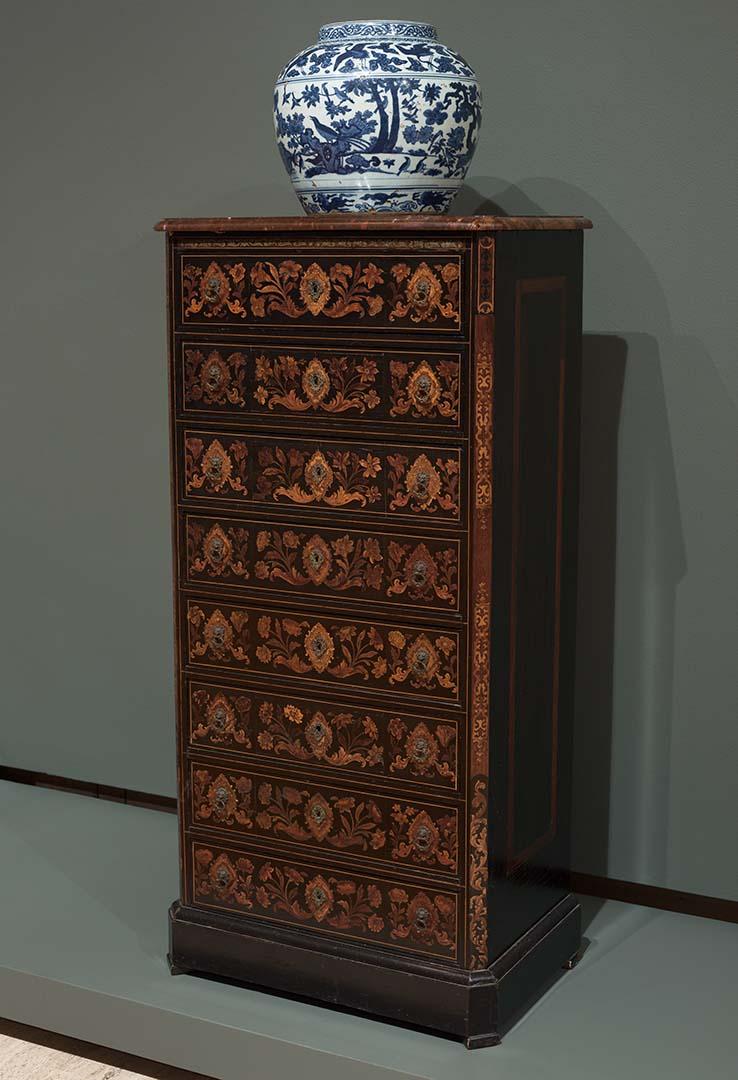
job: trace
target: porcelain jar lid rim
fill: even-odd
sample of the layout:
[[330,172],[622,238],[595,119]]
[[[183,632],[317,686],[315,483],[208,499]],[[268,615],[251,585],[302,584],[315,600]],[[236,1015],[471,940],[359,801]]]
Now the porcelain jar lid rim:
[[409,20],[376,20],[356,20],[328,23],[320,27],[318,35],[318,43],[343,42],[353,40],[367,40],[372,39],[385,40],[393,38],[409,39],[416,41],[437,41],[437,30],[432,24]]

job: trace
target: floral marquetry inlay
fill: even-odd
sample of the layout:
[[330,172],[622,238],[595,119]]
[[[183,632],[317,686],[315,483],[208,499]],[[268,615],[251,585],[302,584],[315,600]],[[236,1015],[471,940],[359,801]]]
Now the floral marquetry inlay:
[[194,824],[264,836],[289,842],[329,848],[337,852],[356,853],[375,859],[402,862],[447,873],[455,873],[458,838],[458,810],[397,801],[378,794],[360,793],[284,780],[273,776],[230,769],[224,770],[198,762],[192,764],[192,820]]
[[191,738],[194,743],[209,743],[215,746],[243,749],[250,749],[252,744],[250,736],[252,700],[250,696],[236,692],[232,693],[220,692],[203,688],[191,689]]
[[314,448],[310,446],[292,444],[285,440],[281,443],[262,445],[256,450],[258,470],[254,500],[305,506],[315,505],[338,509],[347,508],[376,512],[403,513],[409,516],[424,514],[458,519],[460,515],[459,489],[460,473],[460,457],[458,451],[430,455],[422,451],[407,449],[407,453],[391,453],[385,447],[357,448],[350,446]]
[[403,263],[392,267],[392,275],[399,286],[404,287],[404,295],[396,299],[390,315],[391,320],[402,319],[408,316],[413,323],[434,322],[441,316],[458,321],[458,304],[459,270],[458,265],[452,262],[444,264],[434,264],[433,269],[424,261],[413,272],[411,267]]
[[459,697],[459,636],[457,631],[442,632],[331,618],[313,619],[267,612],[249,611],[226,604],[188,600],[186,617],[190,660],[239,669],[247,666],[279,675],[320,681],[361,685],[421,697],[435,697],[456,701]]
[[316,450],[311,453],[294,447],[286,450],[280,445],[260,447],[258,454],[260,472],[257,484],[257,497],[306,505],[318,503],[337,508],[355,504],[362,508],[380,502],[381,492],[374,479],[381,470],[381,460],[371,454],[349,450]]
[[458,609],[459,541],[429,538],[425,541],[382,533],[345,532],[327,528],[316,531],[277,525],[264,529],[253,523],[238,524],[227,519],[187,516],[186,521],[187,580],[217,583],[258,590],[266,589],[293,594],[317,592],[358,601],[370,598],[375,602],[399,604],[445,611]]
[[185,439],[185,476],[186,490],[187,494],[199,492],[219,494],[224,493],[232,493],[244,496],[248,495],[248,448],[245,441],[237,440],[226,440],[228,448],[217,437],[209,441],[203,438],[192,436]]
[[355,412],[361,414],[374,411],[380,403],[376,388],[378,369],[376,361],[367,357],[351,359],[347,356],[314,357],[306,361],[288,353],[273,356],[263,353],[255,357],[255,388],[252,394],[260,406],[265,406],[271,411],[282,408],[292,413],[310,412],[332,414]]
[[247,692],[194,683],[189,688],[190,740],[194,747],[212,747],[225,750],[247,751],[256,756],[304,763],[368,774],[383,774],[442,788],[455,788],[457,779],[458,733],[456,722],[429,719],[422,721],[379,710],[312,702],[297,698],[280,698],[254,691]]
[[461,257],[433,262],[408,254],[405,259],[380,255],[369,259],[350,257],[340,260],[319,255],[313,258],[248,257],[238,261],[190,257],[181,267],[182,315],[183,322],[210,321],[214,323],[311,322],[368,322],[389,328],[398,325],[460,330],[461,321],[459,287],[461,276]]
[[468,823],[468,847],[470,855],[468,874],[468,963],[471,968],[482,969],[489,964],[487,887],[489,879],[488,852],[488,798],[491,649],[490,639],[492,586],[491,571],[491,543],[493,500],[493,410],[492,406],[493,366],[491,327],[486,323],[478,343],[475,361],[474,439],[474,483],[475,493],[474,544],[478,554],[470,586],[473,596],[470,626],[471,672],[470,702],[471,751],[469,765],[470,769],[471,801]]
[[[558,736],[572,692],[571,554],[576,546],[576,447],[568,424],[580,411],[581,218],[410,213],[171,219],[159,225],[165,239],[173,522],[178,797],[181,893],[172,910],[172,964],[184,969],[194,950],[213,975],[229,967],[214,933],[219,926],[249,942],[303,946],[305,973],[321,961],[366,960],[367,1007],[383,1016],[398,971],[408,984],[414,1023],[435,1022],[470,1045],[486,1045],[502,1034],[494,973],[502,950],[526,946],[524,981],[532,993],[576,946],[576,904],[559,889],[554,910],[535,881],[569,840],[570,749]],[[410,126],[410,162],[372,161],[371,141],[389,141],[425,42],[419,37],[386,78],[387,115],[352,142],[335,88],[330,164],[356,158],[375,175],[393,168],[413,201],[419,160],[443,111],[473,110],[454,127],[474,124],[474,101],[448,89],[455,73],[433,81]],[[335,82],[376,81],[364,40],[347,38],[326,43],[342,69]],[[292,105],[305,118],[327,108],[306,63]],[[426,978],[449,990],[441,1019],[411,987]],[[306,194],[313,210],[346,196],[319,184]],[[268,984],[286,981],[277,957],[262,972]],[[530,916],[519,936],[520,896]],[[515,679],[536,693],[509,692]]]
[[458,353],[402,353],[353,350],[263,348],[253,345],[230,347],[186,343],[182,347],[180,394],[185,410],[230,413],[234,416],[273,414],[283,418],[307,416],[317,418],[339,417],[349,422],[402,424],[409,420],[459,427],[460,419],[460,362]]
[[258,619],[257,632],[262,643],[255,649],[258,663],[275,671],[284,670],[298,676],[320,675],[343,681],[399,687],[429,694],[435,693],[454,699],[458,697],[458,635],[395,629],[385,630],[366,624],[357,626],[347,622],[299,620],[295,618],[264,615]]
[[195,842],[192,847],[192,884],[195,900],[218,908],[274,918],[300,925],[310,925],[344,936],[399,946],[406,950],[454,959],[457,947],[457,898],[453,892],[414,886],[399,887],[362,875],[334,873],[299,862],[231,851]]
[[434,513],[440,509],[451,515],[459,516],[459,462],[453,458],[429,457],[423,453],[413,459],[401,454],[389,454],[387,460],[390,469],[388,489],[390,500],[389,506],[391,510],[408,509],[416,513]]
[[440,723],[434,726],[422,722],[412,725],[398,718],[394,718],[389,724],[390,746],[393,756],[390,766],[390,773],[407,774],[420,778],[439,776],[455,783],[457,762],[457,733],[454,725]]
[[190,653],[193,660],[208,656],[223,662],[233,661],[247,665],[250,661],[248,653],[249,636],[248,613],[238,610],[229,610],[227,616],[217,607],[208,604],[209,615],[198,604],[189,603],[187,614],[190,631]]
[[398,417],[408,415],[418,419],[436,416],[456,421],[459,414],[459,364],[450,360],[442,360],[432,367],[425,359],[413,366],[403,359],[390,362],[390,372],[392,387],[392,404],[390,415]]
[[208,352],[195,348],[187,348],[184,353],[184,386],[186,403],[196,405],[201,403],[205,406],[230,406],[242,410],[246,403],[246,387],[247,365],[245,352],[212,349]]

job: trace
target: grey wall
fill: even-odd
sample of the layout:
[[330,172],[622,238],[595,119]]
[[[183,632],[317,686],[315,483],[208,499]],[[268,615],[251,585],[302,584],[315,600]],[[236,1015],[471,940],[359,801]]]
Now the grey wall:
[[2,450],[2,707],[0,762],[168,794],[174,790],[162,240],[150,226],[164,215],[295,213],[298,209],[274,146],[270,115],[273,78],[284,61],[312,40],[321,21],[392,14],[428,19],[477,68],[486,98],[483,132],[467,188],[455,208],[466,213],[494,203],[505,211],[581,213],[596,221],[586,241],[586,353],[575,853],[579,869],[737,899],[735,778],[738,770],[736,539],[735,188],[733,45],[737,21],[734,4],[717,0],[628,0],[406,1],[397,9],[353,3],[273,4],[77,0],[74,4],[5,5],[0,52],[2,91]]

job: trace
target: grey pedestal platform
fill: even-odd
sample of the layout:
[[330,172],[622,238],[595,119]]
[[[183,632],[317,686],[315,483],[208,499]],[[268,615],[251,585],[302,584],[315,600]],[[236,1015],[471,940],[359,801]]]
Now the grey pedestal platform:
[[254,991],[188,976],[170,977],[166,962],[167,907],[177,893],[176,822],[172,815],[56,792],[0,782],[0,1015],[227,1080],[489,1080],[623,1080],[733,1075],[735,1018],[738,1013],[738,926],[612,904],[603,905],[584,932],[591,942],[582,962],[547,994],[498,1047],[470,1052],[454,1042]]

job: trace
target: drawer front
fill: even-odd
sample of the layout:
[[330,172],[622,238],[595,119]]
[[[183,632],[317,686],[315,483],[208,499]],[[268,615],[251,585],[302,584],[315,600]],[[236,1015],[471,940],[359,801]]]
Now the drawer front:
[[330,616],[309,617],[253,606],[234,606],[228,602],[187,598],[183,615],[185,623],[182,636],[190,666],[237,671],[245,675],[260,674],[283,681],[300,680],[326,687],[356,686],[368,691],[419,700],[427,699],[456,705],[460,699],[459,674],[464,671],[461,635],[456,631],[402,626],[376,621],[341,619]]
[[175,254],[176,295],[175,310],[180,327],[202,326],[321,328],[344,329],[355,327],[368,330],[458,334],[466,327],[467,311],[462,309],[462,283],[465,279],[465,255],[458,253],[421,254],[404,252],[393,254],[320,253],[317,249],[301,255],[298,240],[294,254],[267,250],[255,253],[213,250],[204,254],[181,251]]
[[348,938],[392,946],[413,952],[456,960],[458,946],[459,895],[451,890],[388,882],[383,879],[336,870],[302,861],[270,856],[236,847],[207,843],[189,838],[187,844],[186,875],[190,901],[199,906],[266,918]]
[[287,439],[230,432],[214,432],[184,429],[182,434],[180,493],[183,499],[212,501],[247,507],[308,509],[340,513],[366,513],[397,519],[461,522],[463,452],[457,448],[401,446],[389,447],[379,444],[345,443]]
[[298,348],[291,345],[273,347],[237,342],[226,344],[186,339],[177,343],[176,382],[178,408],[182,416],[204,413],[245,420],[266,418],[303,428],[306,422],[361,427],[373,426],[415,434],[419,430],[444,428],[455,434],[462,426],[462,353],[458,351],[387,352],[351,347]]
[[250,522],[242,519],[184,514],[180,516],[181,580],[190,584],[233,588],[246,595],[261,592],[292,597],[301,596],[373,604],[382,603],[448,614],[459,612],[459,566],[465,566],[460,539],[413,536],[280,523]]
[[397,710],[389,711],[281,694],[276,695],[253,689],[187,679],[183,698],[186,714],[183,726],[191,748],[247,755],[265,764],[304,764],[318,770],[332,769],[353,778],[364,776],[410,785],[421,785],[454,793],[458,787],[458,763],[461,759],[459,724],[455,719],[417,718]]
[[441,807],[405,799],[305,782],[216,763],[190,761],[189,777],[188,822],[194,827],[239,833],[361,857],[362,861],[380,861],[445,875],[458,875],[459,811],[454,807]]

